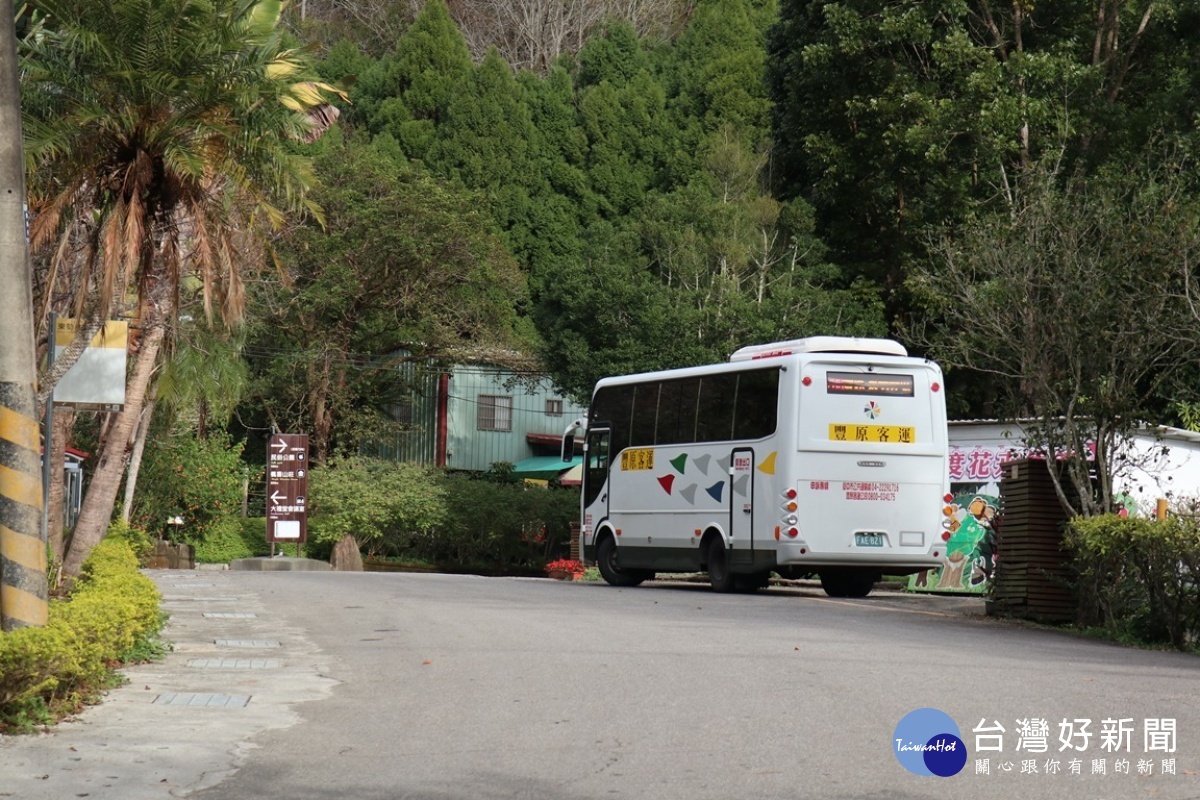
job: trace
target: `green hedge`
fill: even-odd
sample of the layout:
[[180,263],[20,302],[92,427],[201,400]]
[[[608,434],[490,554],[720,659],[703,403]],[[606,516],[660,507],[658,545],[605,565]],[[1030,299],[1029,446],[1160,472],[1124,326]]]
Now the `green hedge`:
[[1103,627],[1112,635],[1189,650],[1200,643],[1200,522],[1191,517],[1173,516],[1163,521],[1107,516],[1074,519],[1067,529],[1066,544],[1073,550],[1080,624]]
[[266,519],[262,517],[249,518],[231,517],[212,521],[202,537],[190,537],[186,539],[194,544],[196,562],[201,563],[228,563],[237,559],[270,555],[270,547],[266,540]]
[[119,537],[107,538],[92,552],[69,598],[51,601],[46,628],[24,628],[8,633],[0,633],[0,732],[25,731],[77,710],[81,704],[94,700],[115,679],[114,666],[143,659],[159,649],[157,638],[165,620],[160,610],[160,595],[152,582],[138,571],[137,557],[128,542]]
[[578,520],[579,491],[571,488],[529,486],[511,476],[510,465],[499,464],[483,475],[449,474],[441,470],[362,457],[334,460],[310,472],[309,541],[304,550],[310,557],[327,559],[335,541],[352,534],[366,555],[428,564],[449,570],[525,573],[540,571],[545,562],[569,552],[570,522]]

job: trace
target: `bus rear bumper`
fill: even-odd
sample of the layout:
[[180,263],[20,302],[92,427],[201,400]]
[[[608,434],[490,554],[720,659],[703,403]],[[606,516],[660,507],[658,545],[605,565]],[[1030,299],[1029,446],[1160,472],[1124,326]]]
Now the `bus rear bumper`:
[[940,547],[936,555],[932,552],[878,552],[859,549],[832,551],[814,551],[804,543],[780,543],[777,553],[777,563],[782,567],[790,567],[815,571],[822,567],[873,569],[885,574],[903,575],[940,567],[944,564]]

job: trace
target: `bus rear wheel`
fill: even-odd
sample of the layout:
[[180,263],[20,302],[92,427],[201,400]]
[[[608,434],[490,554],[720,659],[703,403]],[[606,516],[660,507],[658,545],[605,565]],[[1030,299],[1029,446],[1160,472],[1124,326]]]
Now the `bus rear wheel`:
[[720,537],[715,535],[709,544],[707,552],[707,569],[712,589],[719,593],[728,593],[734,591],[738,584],[736,576],[730,571],[728,555]]
[[878,576],[873,572],[866,570],[829,570],[820,572],[819,576],[822,588],[829,597],[856,598],[866,597],[871,591]]
[[642,583],[647,577],[643,571],[627,570],[622,570],[618,564],[617,558],[618,554],[615,541],[611,535],[607,535],[601,540],[597,550],[597,565],[601,575],[608,584],[620,587],[635,587]]

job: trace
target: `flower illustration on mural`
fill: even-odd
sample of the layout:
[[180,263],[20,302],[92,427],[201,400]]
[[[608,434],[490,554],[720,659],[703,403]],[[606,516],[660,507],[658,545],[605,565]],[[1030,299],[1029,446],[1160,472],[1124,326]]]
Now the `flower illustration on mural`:
[[875,420],[881,415],[882,411],[881,407],[874,401],[869,401],[867,405],[864,407],[864,411],[871,420]]

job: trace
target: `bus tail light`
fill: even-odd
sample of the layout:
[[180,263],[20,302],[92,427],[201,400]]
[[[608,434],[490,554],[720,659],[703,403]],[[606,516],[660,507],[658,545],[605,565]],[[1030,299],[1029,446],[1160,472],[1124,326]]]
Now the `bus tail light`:
[[944,504],[951,504],[953,501],[953,494],[947,493],[943,498]]
[[785,493],[785,498],[789,500],[794,500],[798,494],[796,488],[789,488]]
[[951,537],[951,533],[948,531],[944,531],[941,536],[942,540],[948,542]]
[[796,538],[799,533],[798,529],[795,527],[789,527],[786,531],[787,536],[791,538]]
[[792,501],[787,503],[784,507],[785,510],[789,512],[794,512],[797,510],[798,506],[796,502]]

